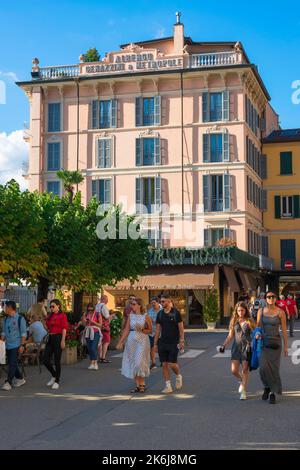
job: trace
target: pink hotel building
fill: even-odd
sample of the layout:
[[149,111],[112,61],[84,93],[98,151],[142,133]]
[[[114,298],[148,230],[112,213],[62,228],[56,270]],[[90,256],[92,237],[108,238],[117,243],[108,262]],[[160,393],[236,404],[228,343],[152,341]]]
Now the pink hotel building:
[[[127,281],[108,291],[113,305],[121,308],[130,288],[148,301],[150,295],[167,290],[174,294],[188,324],[200,324],[204,298],[207,287],[214,286],[219,290],[222,313],[227,317],[240,289],[254,288],[262,281],[264,270],[271,269],[266,238],[263,229],[263,212],[265,208],[265,194],[261,184],[265,174],[265,157],[261,154],[262,138],[279,127],[277,115],[269,104],[270,97],[255,65],[251,63],[240,42],[196,42],[184,35],[184,27],[178,18],[171,37],[122,45],[117,52],[110,52],[99,62],[87,63],[81,58],[79,65],[40,67],[38,59],[33,59],[32,80],[19,83],[30,100],[30,154],[27,178],[30,190],[50,191],[61,196],[62,188],[55,172],[60,169],[81,170],[85,178],[79,188],[84,202],[95,196],[103,204],[123,202],[124,208],[130,212],[143,212],[143,224],[152,221],[148,234],[159,253],[148,272],[132,287]],[[206,246],[215,246],[219,239],[235,241],[236,248],[223,248],[229,257],[222,261],[213,256],[202,263],[190,260]],[[178,257],[178,247],[185,248],[190,261]],[[169,214],[161,210],[164,205],[169,207]]]

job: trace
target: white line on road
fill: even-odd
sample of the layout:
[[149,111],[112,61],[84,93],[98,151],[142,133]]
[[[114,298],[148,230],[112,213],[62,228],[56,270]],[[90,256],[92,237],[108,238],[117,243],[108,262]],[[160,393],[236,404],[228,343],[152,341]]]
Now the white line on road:
[[[189,349],[189,350],[179,355],[179,358],[195,358],[199,356],[205,352],[205,350],[191,349]],[[120,353],[115,355],[114,355],[111,357],[118,358],[122,358],[123,354],[124,353]],[[157,357],[159,356],[157,355],[156,355]]]

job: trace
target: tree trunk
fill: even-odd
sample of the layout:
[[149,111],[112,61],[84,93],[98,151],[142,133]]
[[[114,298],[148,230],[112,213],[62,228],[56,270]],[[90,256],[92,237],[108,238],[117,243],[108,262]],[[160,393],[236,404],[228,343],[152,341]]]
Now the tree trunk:
[[74,292],[73,303],[73,308],[74,318],[78,321],[79,321],[82,315],[83,311],[83,291],[79,292]]
[[43,298],[44,300],[47,299],[48,295],[49,285],[49,280],[43,277],[39,277],[38,280],[38,291],[37,298]]

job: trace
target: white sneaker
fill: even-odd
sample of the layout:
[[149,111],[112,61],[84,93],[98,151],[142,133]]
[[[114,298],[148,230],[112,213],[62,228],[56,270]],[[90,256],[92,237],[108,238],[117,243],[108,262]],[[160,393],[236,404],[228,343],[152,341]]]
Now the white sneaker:
[[47,384],[48,387],[52,387],[52,386],[55,382],[55,378],[53,376]]
[[95,364],[94,366],[94,370],[98,370],[99,369],[98,364]]
[[56,382],[54,382],[51,388],[53,390],[58,390],[59,388],[59,384]]
[[243,386],[241,382],[240,383],[239,387],[238,392],[241,394],[243,390]]
[[26,383],[26,380],[24,379],[15,379],[14,383],[13,384],[14,387],[20,387]]
[[2,390],[8,391],[12,390],[12,387],[9,382],[5,382],[3,386],[2,385]]
[[182,374],[181,376],[180,374],[176,376],[176,390],[180,390],[182,388],[183,384]]
[[165,387],[162,391],[161,393],[165,394],[169,394],[173,392],[173,390],[170,382],[166,382],[166,386]]
[[92,363],[88,368],[88,370],[94,370],[95,368],[95,367]]
[[240,396],[240,400],[246,400],[247,399],[247,395],[245,390],[243,388],[243,391],[242,391]]

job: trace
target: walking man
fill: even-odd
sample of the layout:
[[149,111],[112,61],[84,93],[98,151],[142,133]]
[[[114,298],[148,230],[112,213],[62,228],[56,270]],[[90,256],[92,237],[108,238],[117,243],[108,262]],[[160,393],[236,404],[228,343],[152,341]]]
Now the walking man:
[[293,337],[294,335],[294,328],[295,318],[297,318],[298,314],[297,305],[295,300],[294,300],[292,295],[288,295],[288,297],[286,301],[286,306],[288,313],[289,327],[290,337]]
[[179,312],[173,305],[172,298],[168,295],[166,295],[161,297],[162,310],[158,313],[156,321],[156,332],[154,340],[154,351],[158,351],[160,360],[163,366],[163,374],[165,381],[165,387],[161,392],[165,394],[172,393],[173,391],[170,378],[170,369],[176,374],[176,390],[180,390],[182,387],[182,377],[177,361],[179,350],[184,350],[184,332],[183,321]]
[[23,353],[27,335],[26,324],[25,319],[16,312],[16,303],[13,301],[5,301],[5,313],[6,317],[4,321],[3,330],[1,334],[1,340],[6,342],[6,347],[8,363],[8,374],[7,378],[1,390],[10,391],[14,385],[14,387],[19,387],[25,384],[26,382],[18,366],[18,355]]

